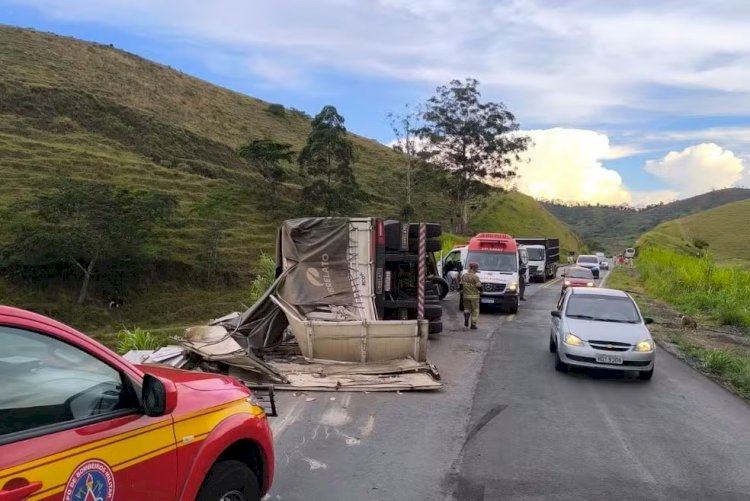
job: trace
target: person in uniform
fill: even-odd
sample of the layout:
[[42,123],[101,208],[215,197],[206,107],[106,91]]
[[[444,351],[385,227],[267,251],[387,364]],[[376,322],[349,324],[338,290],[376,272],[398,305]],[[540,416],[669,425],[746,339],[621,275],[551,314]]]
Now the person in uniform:
[[473,329],[477,329],[477,323],[479,315],[479,306],[482,284],[477,274],[479,268],[476,262],[469,263],[469,270],[461,278],[462,293],[464,310],[465,326]]

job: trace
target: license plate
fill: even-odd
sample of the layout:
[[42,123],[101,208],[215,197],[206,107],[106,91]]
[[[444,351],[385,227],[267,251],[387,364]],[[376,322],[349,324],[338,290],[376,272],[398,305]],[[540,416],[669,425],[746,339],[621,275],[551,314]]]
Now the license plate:
[[623,364],[623,360],[622,356],[618,355],[600,354],[596,354],[596,363],[608,364],[619,365]]
[[481,303],[486,304],[494,304],[494,299],[490,298],[482,298],[481,301]]

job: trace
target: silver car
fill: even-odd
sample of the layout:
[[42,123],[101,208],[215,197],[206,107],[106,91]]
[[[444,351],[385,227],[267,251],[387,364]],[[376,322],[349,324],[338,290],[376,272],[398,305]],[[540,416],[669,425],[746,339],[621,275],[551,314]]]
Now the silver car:
[[643,317],[631,296],[622,291],[602,288],[569,288],[561,297],[558,303],[558,309],[551,312],[552,319],[550,333],[549,348],[555,355],[555,366],[558,371],[567,372],[569,366],[618,370],[637,371],[639,379],[650,380],[654,372],[655,347],[653,339],[646,325],[652,323],[651,319]]

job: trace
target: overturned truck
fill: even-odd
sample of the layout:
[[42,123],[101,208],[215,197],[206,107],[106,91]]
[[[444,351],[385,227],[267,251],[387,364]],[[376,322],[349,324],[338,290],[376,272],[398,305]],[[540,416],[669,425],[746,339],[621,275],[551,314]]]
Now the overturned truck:
[[427,335],[442,332],[439,278],[434,277],[434,260],[431,253],[440,248],[441,225],[406,223],[369,218],[301,218],[285,221],[279,231],[276,249],[276,280],[260,299],[245,312],[231,314],[213,321],[210,328],[188,331],[185,343],[190,349],[212,342],[199,336],[210,335],[221,341],[230,338],[258,368],[256,373],[275,374],[278,388],[377,390],[432,389],[441,387],[436,368],[427,362]]

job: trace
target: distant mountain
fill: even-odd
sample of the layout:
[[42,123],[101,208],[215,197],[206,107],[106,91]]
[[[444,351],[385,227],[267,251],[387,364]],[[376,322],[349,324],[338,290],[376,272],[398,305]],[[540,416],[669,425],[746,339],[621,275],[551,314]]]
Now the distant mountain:
[[619,252],[626,247],[634,245],[639,236],[663,222],[734,202],[750,198],[750,189],[728,188],[665,204],[657,205],[642,209],[604,206],[571,206],[546,202],[542,205],[556,217],[564,222],[590,246],[599,247],[608,252]]
[[473,233],[486,232],[499,232],[508,233],[517,237],[543,237],[558,238],[560,242],[560,256],[567,256],[568,251],[580,252],[583,248],[583,241],[563,223],[549,212],[536,200],[529,196],[516,192],[513,192],[488,198],[482,206],[473,217],[471,227]]
[[643,235],[636,244],[640,247],[654,245],[692,254],[701,249],[707,249],[723,262],[750,265],[750,199],[738,201],[662,223]]

